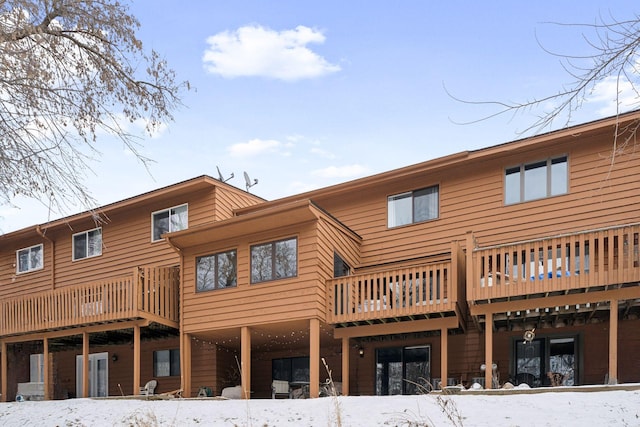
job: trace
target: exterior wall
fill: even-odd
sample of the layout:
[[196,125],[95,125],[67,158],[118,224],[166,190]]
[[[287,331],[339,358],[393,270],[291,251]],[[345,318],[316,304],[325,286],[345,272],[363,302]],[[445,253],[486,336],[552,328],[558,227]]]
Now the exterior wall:
[[[42,228],[45,238],[38,236],[34,231],[29,238],[1,245],[0,254],[0,297],[22,295],[67,286],[82,284],[102,279],[130,275],[134,267],[144,265],[170,266],[179,264],[179,256],[165,241],[151,242],[151,216],[153,212],[188,203],[189,228],[218,219],[230,218],[233,209],[246,206],[257,202],[257,198],[241,191],[217,188],[212,185],[196,191],[187,189],[179,195],[171,194],[159,196],[122,209],[115,209],[101,214],[104,222],[97,223],[90,219],[72,221],[67,225],[47,229],[46,225]],[[92,229],[102,226],[103,249],[101,256],[72,261],[72,234]],[[44,269],[16,275],[16,250],[44,243]]]
[[[272,233],[242,238],[231,242],[220,242],[186,251],[184,255],[184,297],[183,301],[184,321],[183,325],[185,333],[192,333],[215,329],[221,329],[264,324],[286,320],[308,319],[323,313],[325,303],[324,282],[317,273],[317,234],[312,226],[308,225],[303,228],[278,230],[277,234]],[[250,284],[250,245],[288,238],[297,236],[298,252],[298,275],[294,277],[254,284]],[[237,249],[237,287],[200,292],[196,292],[195,273],[195,261],[198,256],[221,252],[230,249]]]
[[[608,127],[588,136],[568,136],[554,141],[553,145],[509,151],[484,159],[472,161],[450,168],[430,170],[405,178],[400,177],[371,188],[357,188],[357,192],[337,197],[314,197],[314,201],[363,238],[361,254],[362,265],[366,266],[448,252],[452,240],[464,240],[465,232],[472,231],[482,245],[489,245],[634,222],[638,222],[637,207],[640,202],[640,180],[630,178],[639,174],[640,158],[629,150],[611,160],[613,129]],[[564,154],[568,155],[570,181],[568,194],[505,206],[503,200],[504,168]],[[440,185],[440,214],[438,219],[391,229],[387,229],[387,196],[435,185]]]

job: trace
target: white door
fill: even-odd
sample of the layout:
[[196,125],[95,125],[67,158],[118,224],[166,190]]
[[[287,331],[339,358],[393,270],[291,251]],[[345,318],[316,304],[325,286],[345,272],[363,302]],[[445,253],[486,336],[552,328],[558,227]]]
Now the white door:
[[[108,352],[89,354],[89,397],[104,397],[108,396],[108,355]],[[82,392],[83,378],[83,355],[76,355],[76,397],[84,397]]]

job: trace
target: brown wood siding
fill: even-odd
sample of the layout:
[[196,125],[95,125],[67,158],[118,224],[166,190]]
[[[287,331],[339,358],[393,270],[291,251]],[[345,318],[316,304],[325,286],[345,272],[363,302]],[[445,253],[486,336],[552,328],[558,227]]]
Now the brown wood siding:
[[[235,247],[219,247],[215,241],[207,248],[198,247],[196,251],[185,250],[184,277],[184,332],[188,333],[248,325],[258,325],[287,320],[306,319],[319,316],[323,311],[325,302],[324,293],[324,282],[319,279],[317,272],[316,232],[313,226],[308,225],[300,229],[281,230],[269,238],[262,236],[261,240],[251,241],[246,238],[238,241]],[[250,284],[250,246],[255,244],[290,238],[297,237],[298,251],[298,275],[294,277],[254,284]],[[195,260],[197,256],[215,253],[233,248],[237,249],[237,268],[238,286],[234,288],[222,289],[203,292],[195,292]]]
[[[106,221],[102,225],[103,250],[101,256],[72,261],[72,234],[96,228],[96,223],[88,220],[73,223],[67,228],[44,231],[47,237],[55,242],[55,287],[71,286],[99,280],[127,275],[131,273],[133,267],[147,265],[162,265],[167,266],[179,264],[179,256],[165,241],[151,242],[151,216],[153,212],[188,203],[188,214],[189,228],[212,221],[216,218],[229,218],[233,209],[256,202],[255,197],[250,195],[243,196],[241,192],[230,195],[224,190],[213,191],[214,186],[202,190],[189,192],[173,198],[161,197],[129,208],[104,215]],[[45,268],[37,272],[15,275],[15,250],[41,243],[42,239],[33,239],[20,244],[19,247],[3,249],[0,255],[0,297],[9,295],[13,296],[51,289],[51,243],[44,240],[44,256]],[[238,201],[233,201],[236,196],[243,197]],[[223,197],[222,201],[217,201],[216,196]]]
[[[360,190],[350,198],[342,196],[334,199],[322,199],[316,202],[363,238],[361,257],[364,266],[448,252],[452,240],[464,240],[466,231],[472,231],[482,245],[487,245],[640,221],[637,207],[640,203],[640,157],[630,152],[618,155],[612,164],[610,157],[612,132],[608,129],[594,136],[561,140],[551,149],[529,149],[523,153],[506,154],[444,171],[430,171],[410,180],[398,179],[372,190]],[[567,154],[570,178],[568,194],[505,206],[503,202],[504,171],[507,167],[556,156]],[[438,219],[391,229],[387,229],[387,196],[438,184],[440,193],[440,210]]]
[[[0,298],[4,298],[17,295],[34,293],[51,289],[51,256],[53,248],[51,243],[41,238],[33,238],[20,243],[19,247],[4,247],[0,248]],[[22,273],[18,274],[16,264],[16,251],[22,249],[37,245],[43,243],[43,268],[35,271]]]

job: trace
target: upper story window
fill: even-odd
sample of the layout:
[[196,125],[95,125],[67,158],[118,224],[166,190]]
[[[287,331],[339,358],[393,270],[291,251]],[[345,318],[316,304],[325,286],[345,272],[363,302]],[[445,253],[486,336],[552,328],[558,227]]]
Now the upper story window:
[[256,283],[290,277],[297,276],[297,237],[289,239],[251,246],[251,283]]
[[157,241],[162,239],[161,237],[163,233],[179,231],[188,228],[188,204],[182,205],[159,211],[153,212],[152,215],[152,241]]
[[197,257],[196,260],[196,291],[198,292],[216,289],[220,289],[237,286],[237,252],[233,250],[227,252]]
[[350,275],[351,270],[350,266],[343,260],[337,252],[334,252],[334,277],[341,277]]
[[511,204],[533,200],[568,193],[568,177],[567,156],[558,157],[508,168],[505,171],[505,204]]
[[395,195],[388,197],[388,227],[390,228],[429,220],[438,218],[439,204],[439,186],[436,185],[431,187]]
[[77,233],[72,236],[73,242],[73,260],[77,260],[102,255],[102,232],[101,228],[96,228],[85,232]]
[[17,261],[16,264],[17,273],[22,273],[42,269],[43,267],[43,245],[39,244],[28,248],[21,249],[16,252]]

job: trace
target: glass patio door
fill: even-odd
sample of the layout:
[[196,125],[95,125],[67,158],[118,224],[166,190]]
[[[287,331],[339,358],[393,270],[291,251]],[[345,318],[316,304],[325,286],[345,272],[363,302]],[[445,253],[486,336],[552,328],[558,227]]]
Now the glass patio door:
[[[104,397],[108,396],[108,355],[107,351],[102,353],[89,354],[89,396],[86,397]],[[76,397],[85,397],[83,394],[83,355],[76,355]]]
[[376,349],[376,395],[383,395],[416,394],[421,392],[421,387],[426,386],[429,380],[430,374],[430,346],[415,346],[411,347],[399,347]]

